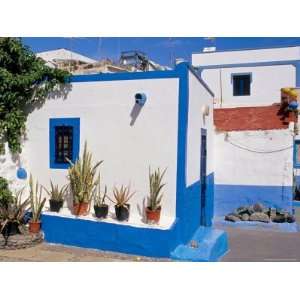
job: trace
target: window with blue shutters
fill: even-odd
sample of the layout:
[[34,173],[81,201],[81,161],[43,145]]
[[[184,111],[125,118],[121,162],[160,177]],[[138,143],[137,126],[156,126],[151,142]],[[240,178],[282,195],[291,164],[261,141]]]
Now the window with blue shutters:
[[251,79],[252,81],[251,74],[249,73],[247,74],[232,74],[233,93],[233,96],[249,96],[251,93]]
[[49,120],[50,134],[49,133],[50,152],[50,168],[65,169],[69,167],[69,163],[68,160],[75,162],[78,158],[79,154],[80,132],[80,118],[53,118]]

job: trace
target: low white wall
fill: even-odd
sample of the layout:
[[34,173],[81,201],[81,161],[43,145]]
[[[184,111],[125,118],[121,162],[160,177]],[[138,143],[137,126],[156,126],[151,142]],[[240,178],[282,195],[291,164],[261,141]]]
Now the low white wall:
[[[235,107],[265,105],[269,105],[280,101],[280,89],[283,87],[295,86],[296,82],[296,68],[292,65],[281,65],[279,66],[270,66],[248,67],[213,69],[204,69],[201,74],[201,76],[215,94],[215,107]],[[252,79],[249,96],[233,96],[233,91],[232,74],[237,74],[239,73],[251,73]]]
[[233,64],[244,63],[276,61],[296,60],[300,59],[300,47],[297,46],[293,47],[284,47],[280,48],[260,49],[244,50],[236,51],[221,51],[206,53],[198,53],[192,54],[192,62],[193,66],[217,65],[224,64]]
[[293,178],[293,142],[292,131],[286,130],[248,131],[228,132],[228,137],[226,133],[216,133],[214,146],[215,150],[215,207],[216,215],[229,212],[241,205],[249,204],[257,202],[267,203],[267,205],[289,208],[291,204],[291,197]]
[[[212,96],[199,81],[192,72],[189,72],[189,105],[188,122],[187,145],[187,173],[186,182],[187,187],[200,180],[200,158],[201,128],[207,129],[207,175],[213,172],[213,105]],[[203,116],[203,109],[205,106],[209,106],[209,116]]]
[[19,167],[21,167],[27,169],[28,165],[27,156],[24,150],[22,153],[18,155],[12,155],[9,150],[8,145],[8,143],[5,143],[5,154],[0,155],[0,177],[2,177],[8,180],[9,186],[14,193],[19,190],[27,187],[27,181],[22,179],[18,179],[17,176],[17,171]]
[[242,131],[228,132],[228,136],[226,139],[226,133],[215,133],[215,184],[222,184],[262,185],[292,185],[293,148],[293,138],[290,130],[263,130],[261,131]]
[[[131,214],[139,216],[139,206],[142,210],[143,199],[149,194],[148,177],[148,167],[168,168],[164,180],[167,184],[164,190],[163,208],[162,213],[164,218],[175,218],[176,204],[177,134],[178,106],[178,79],[149,79],[145,80],[126,80],[120,81],[72,83],[72,89],[65,100],[61,98],[48,100],[43,107],[30,114],[27,124],[28,139],[25,145],[25,150],[28,154],[28,164],[33,175],[42,184],[48,186],[51,179],[61,185],[66,183],[67,170],[49,169],[49,118],[80,117],[80,152],[82,153],[85,139],[88,143],[88,148],[92,151],[95,160],[104,160],[101,170],[102,178],[102,188],[107,184],[110,196],[112,196],[112,187],[131,184],[131,190],[136,192],[131,202]],[[132,120],[131,113],[136,110],[134,95],[139,92],[145,93],[148,100],[137,116],[135,122],[131,124]]]

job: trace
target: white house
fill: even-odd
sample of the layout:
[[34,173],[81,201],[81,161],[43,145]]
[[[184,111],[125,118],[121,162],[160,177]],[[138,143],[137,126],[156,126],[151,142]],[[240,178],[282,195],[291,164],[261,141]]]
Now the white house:
[[[215,94],[214,104],[215,130],[214,149],[215,153],[214,178],[214,216],[221,216],[232,211],[239,206],[253,204],[259,201],[270,207],[275,207],[291,211],[293,204],[293,174],[298,175],[298,168],[300,164],[294,161],[298,153],[294,150],[299,142],[294,143],[294,124],[297,120],[292,113],[288,119],[284,118],[280,104],[281,100],[281,87],[300,87],[300,46],[263,49],[253,49],[196,53],[192,55],[192,63],[201,77],[205,81]],[[300,183],[299,176],[294,178]]]
[[[42,107],[33,111],[28,117],[26,138],[20,160],[23,168],[34,175],[42,185],[49,186],[50,180],[60,185],[67,183],[67,172],[68,164],[59,159],[58,145],[55,140],[62,128],[69,128],[70,140],[68,150],[73,161],[82,153],[84,141],[87,141],[89,150],[93,153],[95,161],[104,160],[101,167],[102,185],[107,185],[110,196],[113,186],[130,185],[132,191],[137,191],[131,202],[129,222],[121,223],[114,219],[113,205],[108,219],[100,222],[91,214],[84,217],[75,217],[71,214],[68,202],[59,214],[45,211],[42,220],[46,241],[56,243],[106,250],[111,250],[153,256],[158,256],[179,258],[183,255],[188,259],[190,248],[185,246],[191,240],[206,239],[194,253],[200,253],[196,260],[215,260],[227,251],[227,239],[224,233],[210,228],[213,210],[213,94],[191,67],[186,63],[181,63],[173,70],[159,71],[81,75],[72,76],[69,83],[64,86],[60,93],[52,94]],[[143,222],[143,202],[149,192],[148,179],[149,165],[153,168],[167,168],[161,219],[160,225],[148,225]],[[7,166],[4,177],[14,177],[19,166],[6,158]],[[135,102],[138,94],[143,94],[146,100],[144,105]],[[16,184],[23,180],[15,178]],[[180,245],[180,252],[175,251]]]
[[291,212],[293,205],[293,150],[294,132],[293,123],[294,119],[292,116],[283,122],[278,114],[279,105],[272,105],[270,106],[214,109],[214,114],[215,126],[214,149],[215,162],[214,177],[214,217],[218,219],[229,213],[233,212],[237,207],[252,205],[256,203],[262,203],[266,207],[270,207],[287,210]]
[[300,46],[294,46],[292,47],[287,47],[264,49],[238,50],[196,53],[192,54],[192,65],[196,68],[203,79],[213,91],[215,94],[215,107],[232,107],[253,106],[270,105],[280,101],[280,89],[283,87],[293,87],[300,86]]

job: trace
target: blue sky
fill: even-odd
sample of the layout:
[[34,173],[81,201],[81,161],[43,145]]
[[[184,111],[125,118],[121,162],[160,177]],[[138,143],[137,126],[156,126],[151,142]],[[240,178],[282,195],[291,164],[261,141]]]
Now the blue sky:
[[[31,48],[35,52],[50,50],[61,48],[71,49],[74,51],[95,59],[109,58],[113,60],[118,60],[121,51],[134,50],[141,50],[147,54],[149,58],[163,65],[171,66],[174,58],[179,57],[191,60],[191,53],[201,51],[204,46],[211,46],[212,42],[203,38],[189,37],[182,38],[178,37],[175,38],[157,37],[120,37],[90,38],[86,37],[82,38],[66,38],[44,37],[39,37],[29,38],[22,38],[23,42]],[[300,45],[300,38],[291,37],[279,38],[281,37],[271,38],[262,38],[248,37],[232,38],[220,37],[215,39],[214,44],[218,50],[238,49],[283,46]]]

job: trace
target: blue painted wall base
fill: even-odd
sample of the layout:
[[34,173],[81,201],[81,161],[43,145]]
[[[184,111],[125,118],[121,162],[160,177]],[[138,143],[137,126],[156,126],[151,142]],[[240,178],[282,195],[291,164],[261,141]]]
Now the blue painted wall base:
[[293,201],[293,190],[292,186],[265,186],[243,185],[231,185],[215,184],[214,189],[214,216],[223,216],[234,211],[234,210],[240,206],[252,205],[259,202],[268,207],[272,207],[286,210],[290,212],[292,211]]
[[199,246],[196,248],[191,247],[190,244],[185,245],[181,244],[171,253],[171,258],[175,260],[187,261],[200,262],[210,262],[219,261],[221,257],[225,255],[229,249],[228,248],[228,240],[227,233],[221,230],[207,227],[200,226],[193,236],[191,240],[195,241]]
[[45,235],[45,242],[75,246],[85,248],[119,252],[154,257],[169,257],[171,251],[178,245],[177,226],[178,224],[176,220],[169,230],[135,227],[128,225],[122,225],[111,223],[59,216],[42,214],[42,229]]

